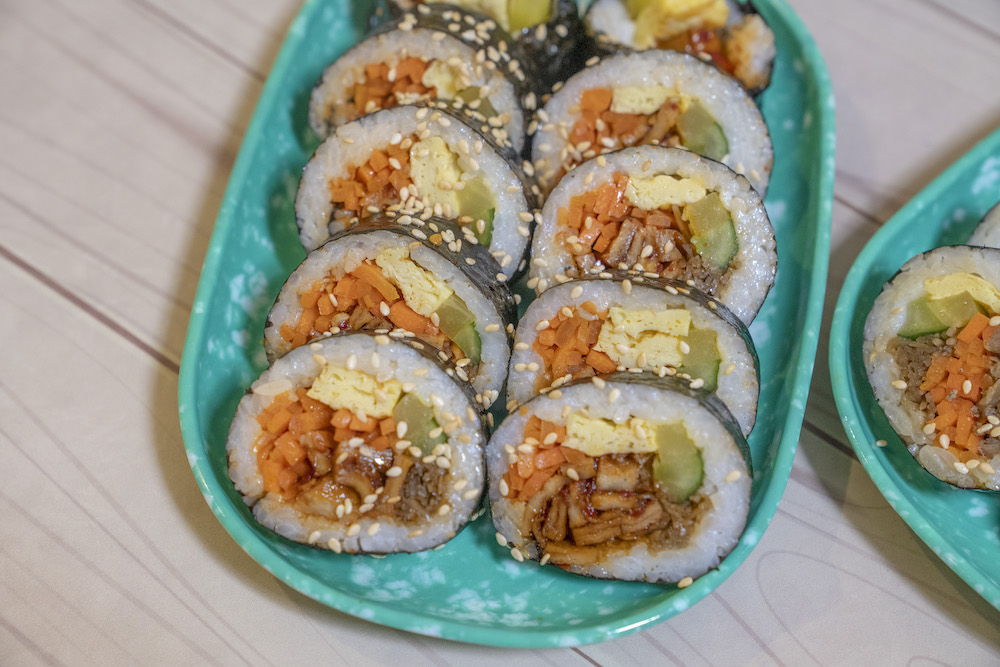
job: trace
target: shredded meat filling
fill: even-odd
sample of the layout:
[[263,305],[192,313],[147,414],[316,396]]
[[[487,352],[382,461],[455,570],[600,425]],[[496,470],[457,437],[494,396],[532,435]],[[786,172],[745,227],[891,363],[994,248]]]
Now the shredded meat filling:
[[279,495],[283,502],[304,513],[336,517],[346,522],[355,521],[363,516],[394,519],[400,522],[415,522],[434,516],[445,502],[451,482],[450,472],[434,463],[426,464],[407,449],[397,452],[395,423],[392,417],[378,419],[370,417],[363,421],[345,409],[335,410],[308,397],[304,388],[292,393],[281,394],[256,418],[263,431],[255,448],[266,493]]
[[611,180],[592,190],[572,197],[568,205],[557,212],[559,231],[556,238],[570,253],[577,275],[592,273],[605,267],[625,269],[636,268],[668,278],[690,280],[700,289],[714,296],[724,282],[725,273],[706,265],[691,243],[691,233],[679,207],[673,206],[669,209],[647,210],[630,204],[625,195],[629,177],[617,171]]
[[539,544],[543,554],[548,554],[550,562],[559,565],[586,565],[616,550],[627,549],[633,543],[640,540],[647,542],[653,551],[685,543],[694,527],[710,506],[710,500],[704,496],[696,496],[683,504],[671,503],[657,486],[652,474],[653,454],[610,454],[596,457],[581,456],[576,464],[564,463],[525,504],[523,527]]

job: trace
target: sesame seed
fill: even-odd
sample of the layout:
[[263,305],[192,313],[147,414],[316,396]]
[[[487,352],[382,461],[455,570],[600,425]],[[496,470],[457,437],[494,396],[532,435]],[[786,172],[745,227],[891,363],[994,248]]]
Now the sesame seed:
[[996,438],[1000,437],[1000,426],[993,428],[990,432],[990,437],[992,437]]
[[438,456],[435,460],[435,464],[440,468],[445,469],[450,469],[450,460],[443,456]]
[[[542,557],[539,562],[540,565],[544,565],[548,563],[550,560],[551,556],[552,555],[547,553],[542,556]],[[561,26],[557,26],[557,31],[558,29],[559,28],[564,28],[565,30],[565,26],[559,25]]]
[[620,396],[621,393],[619,389],[615,388],[609,394],[607,399],[609,404],[616,402]]
[[351,525],[350,525],[347,531],[347,536],[351,537],[355,536],[359,534],[361,530],[361,526],[356,523]]
[[995,471],[991,464],[985,461],[984,461],[977,467],[988,475],[994,475]]
[[703,387],[705,383],[701,377],[690,382],[690,389],[699,389]]
[[501,479],[499,486],[499,489],[501,496],[507,496],[509,492],[509,486],[505,480]]
[[606,382],[603,379],[596,376],[593,376],[591,379],[592,384],[598,388],[602,389],[606,386]]
[[524,562],[524,557],[521,552],[516,546],[511,549],[511,555],[516,561],[520,562]]
[[346,364],[348,370],[354,370],[357,365],[357,360],[356,355],[352,354],[348,358]]
[[884,447],[888,444],[886,440],[879,439],[881,440],[875,440],[875,445],[878,447]]
[[677,585],[678,588],[686,588],[693,584],[693,580],[690,576],[686,576],[679,581]]
[[964,380],[962,387],[963,393],[967,395],[972,392],[972,384],[970,380]]
[[[936,425],[932,422],[928,422],[923,428],[922,430],[925,435],[930,435],[934,433],[936,429]],[[987,426],[987,430],[989,430],[988,424]]]
[[948,448],[950,441],[950,437],[946,434],[941,434],[938,441],[942,448]]
[[890,384],[895,388],[902,390],[905,390],[907,387],[907,383],[902,380],[895,380]]
[[342,553],[342,546],[339,540],[335,537],[331,537],[328,541],[327,544],[330,550],[338,554]]
[[443,516],[451,512],[451,506],[448,503],[442,504],[437,513],[439,516]]
[[995,327],[1000,326],[1000,315],[996,315],[996,316],[991,317],[989,321],[989,325]]
[[971,459],[965,463],[969,470],[973,470],[980,466],[981,461],[978,459]]
[[545,320],[543,319],[537,323],[535,327],[536,331],[542,331],[549,328],[550,324],[549,320]]
[[622,288],[626,295],[631,295],[632,291],[632,284],[630,280],[626,279],[622,283]]

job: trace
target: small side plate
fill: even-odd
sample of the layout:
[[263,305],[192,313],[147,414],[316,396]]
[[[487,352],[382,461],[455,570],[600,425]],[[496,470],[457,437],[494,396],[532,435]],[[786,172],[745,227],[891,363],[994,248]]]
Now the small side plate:
[[[952,569],[993,606],[1000,609],[1000,499],[996,494],[959,490],[934,478],[920,467],[891,428],[868,383],[861,350],[865,320],[884,283],[912,256],[939,246],[965,243],[974,227],[1000,197],[1000,134],[997,130],[951,166],[889,220],[866,245],[849,272],[837,302],[831,330],[829,356],[833,390],[844,428],[861,462],[887,501],[920,537]],[[878,440],[886,440],[886,447],[875,446]]]

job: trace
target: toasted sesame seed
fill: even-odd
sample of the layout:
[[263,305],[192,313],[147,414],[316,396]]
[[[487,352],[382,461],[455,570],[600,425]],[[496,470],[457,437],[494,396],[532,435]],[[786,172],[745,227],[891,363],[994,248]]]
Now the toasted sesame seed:
[[973,470],[980,466],[981,460],[973,458],[966,462],[966,466],[969,470]]
[[[922,430],[924,434],[929,435],[933,434],[936,430],[936,426],[933,422],[929,422],[925,424]],[[987,430],[989,428],[987,424]]]
[[990,326],[995,327],[1000,326],[1000,315],[997,315],[990,318],[989,323]]
[[690,382],[690,389],[700,389],[705,385],[705,381],[701,378],[697,378]]
[[686,576],[678,582],[677,587],[682,589],[688,587],[693,584],[693,580],[690,576]]
[[537,323],[535,327],[536,331],[542,331],[549,328],[550,324],[549,320],[543,319]]
[[972,392],[972,384],[970,380],[964,380],[962,387],[963,393],[967,395]]
[[516,561],[520,562],[524,562],[524,557],[521,552],[516,546],[511,549],[511,555]]
[[348,370],[355,370],[357,363],[357,359],[355,354],[351,354],[346,361],[346,365]]
[[451,512],[451,506],[446,503],[441,505],[437,513],[439,516],[443,516]]
[[592,384],[598,388],[602,389],[606,386],[606,382],[603,379],[596,376],[593,376],[591,379]]
[[619,389],[615,388],[609,394],[607,399],[609,403],[613,403],[617,401],[621,393]]
[[950,445],[950,437],[946,434],[941,434],[938,441],[941,447],[946,448]]
[[336,537],[332,537],[327,541],[327,545],[331,551],[338,554],[342,553],[342,546],[339,540]]
[[907,387],[907,383],[902,380],[895,380],[890,384],[895,388],[902,390],[905,390]]
[[996,438],[1000,437],[1000,426],[997,426],[990,431],[990,437],[992,437]]
[[983,460],[978,467],[987,475],[994,475],[995,471],[991,464]]
[[355,536],[359,534],[361,530],[361,526],[356,523],[350,525],[347,531],[347,536],[351,537]]

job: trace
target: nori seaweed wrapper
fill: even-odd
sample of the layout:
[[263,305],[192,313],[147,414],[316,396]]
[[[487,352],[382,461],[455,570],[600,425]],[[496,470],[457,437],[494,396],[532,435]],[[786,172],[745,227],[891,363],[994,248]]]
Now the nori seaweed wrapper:
[[[592,27],[589,20],[590,15],[595,3],[591,1],[581,21],[581,28],[588,42],[587,59],[596,56],[600,58],[621,53],[630,53],[642,50],[630,45],[618,42],[609,35]],[[751,0],[732,0],[726,3],[731,10],[738,10],[742,17],[753,15],[760,17],[764,24],[768,25]],[[766,84],[755,86],[747,86],[743,81],[739,81],[751,96],[757,97],[769,86],[774,61],[773,57],[767,64]],[[733,76],[711,58],[701,58],[729,75]],[[731,17],[723,31],[728,32],[734,22]],[[701,57],[692,51],[686,49],[684,52]]]

